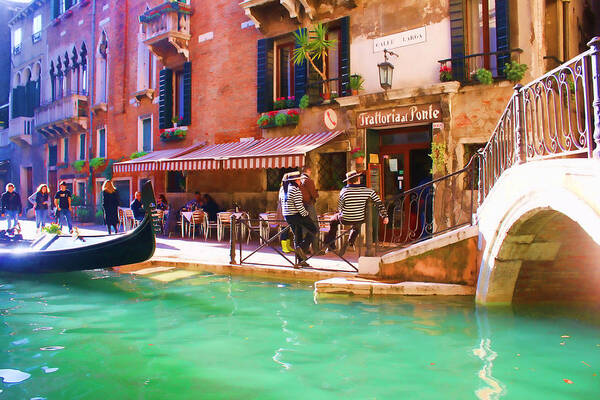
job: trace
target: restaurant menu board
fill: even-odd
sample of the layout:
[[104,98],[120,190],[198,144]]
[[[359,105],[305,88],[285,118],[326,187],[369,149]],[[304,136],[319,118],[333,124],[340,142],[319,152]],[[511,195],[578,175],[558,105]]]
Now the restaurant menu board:
[[368,173],[368,186],[381,196],[380,177],[380,168],[381,168],[380,164],[369,164]]

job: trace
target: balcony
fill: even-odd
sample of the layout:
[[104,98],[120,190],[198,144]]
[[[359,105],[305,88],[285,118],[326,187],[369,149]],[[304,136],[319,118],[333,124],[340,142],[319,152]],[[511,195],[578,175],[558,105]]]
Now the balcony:
[[87,96],[81,93],[70,93],[62,98],[43,104],[35,110],[35,129],[47,138],[63,137],[75,133],[82,133],[87,131],[89,118],[88,101]]
[[189,59],[190,21],[190,17],[192,13],[190,6],[182,2],[174,1],[172,2],[168,1],[145,12],[138,18],[142,26],[141,32],[143,41],[149,48],[161,61],[163,65],[172,66],[181,64]]
[[522,49],[516,48],[511,50],[472,54],[461,57],[451,58],[437,61],[443,67],[449,67],[452,75],[452,80],[458,81],[462,84],[467,84],[476,83],[473,76],[476,71],[481,68],[485,68],[491,72],[494,80],[502,80],[507,79],[504,70],[504,64],[514,60],[519,62]]
[[33,118],[29,117],[22,117],[12,118],[10,121],[8,132],[8,136],[9,140],[18,145],[22,147],[31,146],[32,142],[32,135],[31,137],[33,122]]
[[301,10],[312,20],[316,13],[314,5],[313,7],[314,0],[245,0],[239,4],[244,10],[249,19],[253,21],[256,28],[260,29],[263,22],[265,22],[270,16],[274,15],[274,9],[282,7],[286,10],[290,18],[298,20],[295,22],[302,22],[300,20]]

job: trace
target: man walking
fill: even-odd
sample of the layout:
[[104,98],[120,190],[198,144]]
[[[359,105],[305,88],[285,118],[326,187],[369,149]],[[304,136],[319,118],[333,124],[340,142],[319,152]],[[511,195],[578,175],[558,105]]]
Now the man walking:
[[65,181],[61,181],[59,185],[59,189],[55,196],[55,201],[57,220],[58,224],[62,227],[62,219],[64,218],[68,224],[69,233],[73,233],[72,221],[71,192],[67,188]]
[[339,254],[343,255],[348,245],[353,246],[360,231],[361,226],[365,221],[367,199],[371,199],[375,203],[378,208],[384,224],[389,222],[386,210],[381,200],[374,190],[360,184],[361,173],[359,173],[355,170],[346,173],[346,179],[343,181],[349,183],[340,192],[338,204],[338,213],[334,219],[330,222],[330,229],[325,238],[325,242],[328,248],[332,250],[335,249],[335,239],[337,236],[337,230],[340,223],[352,226],[348,240],[344,244]]
[[[309,217],[313,222],[316,227],[318,227],[318,219],[315,204],[319,195],[314,182],[311,178],[312,171],[310,167],[304,166],[302,169],[301,183],[300,188],[302,195],[302,199],[305,209],[309,212]],[[317,253],[319,249],[319,244],[318,235],[313,235],[314,238],[312,242],[312,249],[313,253]]]
[[20,197],[16,191],[13,183],[8,183],[6,186],[6,192],[3,193],[1,197],[1,215],[6,216],[7,222],[7,230],[17,226],[19,223],[18,217],[22,215],[22,206]]

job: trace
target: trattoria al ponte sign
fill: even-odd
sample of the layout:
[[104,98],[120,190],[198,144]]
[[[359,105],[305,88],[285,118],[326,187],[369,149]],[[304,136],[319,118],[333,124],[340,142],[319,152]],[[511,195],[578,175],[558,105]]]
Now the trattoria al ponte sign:
[[364,128],[379,127],[388,126],[405,125],[421,123],[429,123],[442,121],[442,115],[440,103],[429,104],[408,106],[382,110],[365,112],[358,114],[357,121],[357,128]]

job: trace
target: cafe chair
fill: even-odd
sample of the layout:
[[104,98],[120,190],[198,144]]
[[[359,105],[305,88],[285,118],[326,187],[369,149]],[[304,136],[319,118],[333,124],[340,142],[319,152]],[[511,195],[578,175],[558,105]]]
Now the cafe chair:
[[192,239],[196,239],[195,238],[196,229],[197,231],[198,229],[199,235],[203,233],[206,241],[208,234],[208,216],[203,210],[197,210],[192,213],[192,217],[189,223],[189,227],[188,236],[189,236],[191,231]]

